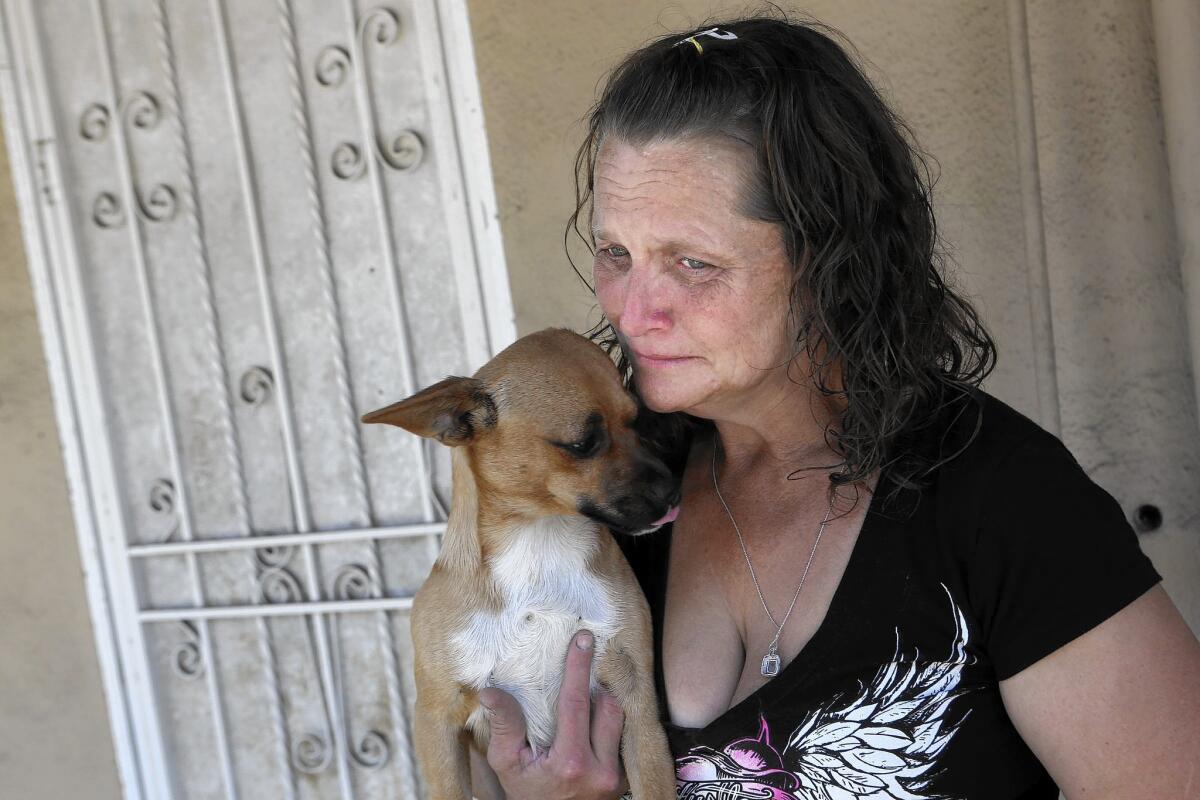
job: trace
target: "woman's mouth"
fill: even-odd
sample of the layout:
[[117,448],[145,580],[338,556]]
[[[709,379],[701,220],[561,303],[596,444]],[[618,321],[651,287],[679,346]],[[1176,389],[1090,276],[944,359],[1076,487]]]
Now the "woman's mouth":
[[634,351],[636,361],[648,366],[670,366],[680,364],[691,360],[695,357],[683,356],[676,356],[661,354],[651,354]]

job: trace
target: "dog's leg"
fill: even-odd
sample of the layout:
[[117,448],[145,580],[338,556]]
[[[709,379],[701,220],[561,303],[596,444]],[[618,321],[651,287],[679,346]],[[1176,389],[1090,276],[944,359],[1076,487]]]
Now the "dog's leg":
[[676,800],[676,789],[674,764],[665,733],[659,721],[657,701],[649,663],[639,665],[622,646],[619,639],[613,638],[599,668],[598,678],[612,692],[624,711],[625,719],[621,745],[622,758],[634,800]]
[[625,728],[622,737],[621,749],[625,767],[634,800],[676,800],[676,784],[673,761],[665,733],[657,719],[657,714],[636,713],[626,716]]
[[625,775],[629,777],[629,785],[635,800],[676,800],[676,777],[670,748],[667,744],[667,736],[658,720],[658,712],[645,713],[643,704],[637,711],[625,715],[625,731],[620,738],[620,752],[625,763]]
[[421,703],[418,696],[414,720],[415,751],[421,771],[429,791],[429,800],[471,800],[470,766],[465,731],[441,710],[431,708]]

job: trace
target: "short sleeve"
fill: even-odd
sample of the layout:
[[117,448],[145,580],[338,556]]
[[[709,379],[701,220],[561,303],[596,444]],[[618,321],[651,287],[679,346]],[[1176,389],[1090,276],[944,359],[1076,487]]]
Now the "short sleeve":
[[1116,498],[1090,479],[1067,448],[1054,436],[1039,429],[1003,456],[983,494],[975,547],[968,566],[969,601],[980,623],[982,639],[1000,681],[1010,677],[1108,619],[1162,579],[1142,549]]

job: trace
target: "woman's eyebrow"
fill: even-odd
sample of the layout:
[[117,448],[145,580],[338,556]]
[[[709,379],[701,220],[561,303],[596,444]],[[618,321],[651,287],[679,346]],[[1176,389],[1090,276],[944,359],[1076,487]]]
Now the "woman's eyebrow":
[[[677,238],[673,238],[662,242],[660,246],[665,249],[671,249],[683,251],[692,251],[700,255],[711,258],[727,258],[731,257],[721,248],[717,248],[710,245],[692,241],[687,241]],[[595,239],[609,239],[613,238],[609,232],[599,227],[592,227],[592,234]]]
[[710,244],[694,240],[684,240],[676,238],[664,241],[664,247],[684,251],[690,251],[694,252],[698,255],[713,256],[719,256],[723,251],[723,249]]

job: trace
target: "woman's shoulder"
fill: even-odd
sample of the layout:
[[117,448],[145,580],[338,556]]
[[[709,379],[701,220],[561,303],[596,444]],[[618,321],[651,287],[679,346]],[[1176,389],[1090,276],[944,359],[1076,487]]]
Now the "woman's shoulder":
[[964,394],[938,411],[938,424],[932,426],[931,436],[937,439],[938,480],[940,484],[986,483],[996,478],[998,471],[1014,467],[1015,455],[1020,452],[1023,457],[1061,457],[1065,454],[1073,461],[1062,442],[1038,423],[1003,400],[979,388],[972,387]]
[[998,678],[1003,681],[1114,614],[1162,579],[1150,559],[1146,556],[1119,500],[1090,476],[1061,439],[995,397],[981,393],[985,423],[980,429],[979,450],[949,472],[938,498],[939,529],[946,531],[964,565],[969,605],[978,621]]
[[1056,486],[1086,484],[1090,479],[1063,443],[1054,435],[1008,403],[982,389],[974,388],[939,410],[936,424],[930,426],[925,444],[932,468],[922,488],[897,507],[908,508],[931,503],[939,529],[955,532],[952,538],[972,539],[986,518],[1018,515],[1029,510],[1031,501],[1043,506],[1052,502]]

